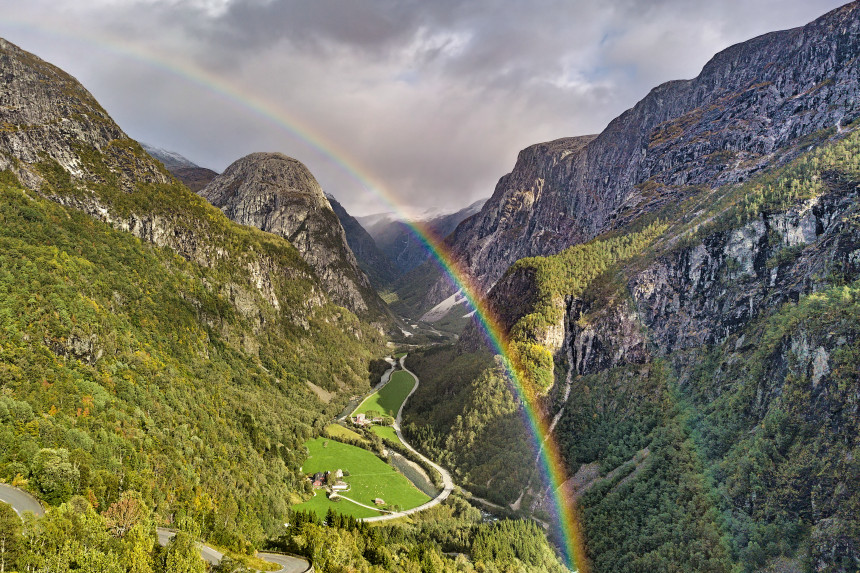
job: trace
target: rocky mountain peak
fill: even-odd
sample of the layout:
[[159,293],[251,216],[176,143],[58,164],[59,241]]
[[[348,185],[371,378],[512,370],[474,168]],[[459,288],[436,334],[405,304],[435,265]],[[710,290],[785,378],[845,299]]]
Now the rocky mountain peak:
[[372,288],[369,280],[359,266],[347,243],[345,232],[318,182],[305,165],[295,159],[279,153],[253,153],[236,161],[199,193],[236,222],[280,235],[290,241],[319,276],[324,287],[336,303],[346,307],[362,316],[377,317],[385,316],[387,312],[384,304]]
[[230,205],[232,209],[241,209],[248,207],[253,212],[259,215],[246,201],[250,194],[259,201],[275,201],[269,206],[277,210],[277,206],[287,201],[300,199],[317,208],[332,208],[321,187],[307,167],[299,161],[280,153],[269,153],[259,152],[250,154],[231,164],[219,178],[217,184],[210,184],[201,194],[214,204],[221,206]]

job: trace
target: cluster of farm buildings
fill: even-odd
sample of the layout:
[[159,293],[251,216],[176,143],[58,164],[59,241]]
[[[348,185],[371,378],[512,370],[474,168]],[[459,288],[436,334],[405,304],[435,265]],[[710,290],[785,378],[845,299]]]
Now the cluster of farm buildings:
[[364,413],[360,413],[350,419],[353,424],[360,427],[366,427],[370,426],[375,423],[379,424],[385,420],[381,417],[369,417]]

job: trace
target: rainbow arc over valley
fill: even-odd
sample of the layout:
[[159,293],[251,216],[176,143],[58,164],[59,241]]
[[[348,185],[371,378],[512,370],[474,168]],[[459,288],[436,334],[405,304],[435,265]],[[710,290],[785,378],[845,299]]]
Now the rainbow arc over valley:
[[[525,421],[538,455],[539,469],[550,486],[555,519],[564,558],[568,566],[584,573],[588,571],[584,540],[575,507],[565,501],[561,486],[568,476],[558,446],[550,430],[549,421],[541,412],[537,401],[526,389],[521,377],[511,365],[505,331],[467,272],[452,254],[449,247],[420,222],[408,223],[410,231],[423,245],[455,287],[459,289],[473,310],[475,319],[493,350],[504,358],[512,388],[522,404]],[[45,23],[0,18],[2,28],[22,28],[85,44],[114,55],[136,61],[182,79],[217,94],[244,110],[249,110],[283,129],[310,146],[337,165],[365,188],[377,196],[405,221],[410,219],[401,201],[345,150],[320,134],[314,132],[313,128],[271,102],[265,100],[244,87],[230,82],[191,63],[160,55],[116,38],[78,33],[68,27],[52,26]]]

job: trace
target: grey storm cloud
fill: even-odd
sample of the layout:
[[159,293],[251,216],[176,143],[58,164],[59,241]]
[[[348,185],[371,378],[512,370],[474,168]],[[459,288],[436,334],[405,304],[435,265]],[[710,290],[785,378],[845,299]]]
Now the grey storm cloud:
[[[182,153],[199,164],[221,170],[238,157],[254,151],[281,151],[306,162],[325,188],[356,215],[389,208],[341,163],[346,158],[415,214],[428,210],[454,210],[490,194],[498,178],[511,169],[517,152],[526,145],[560,137],[598,132],[612,119],[663,81],[693,77],[718,50],[765,32],[802,25],[843,3],[830,0],[470,0],[91,0],[85,3],[46,0],[0,1],[0,35],[76,75],[132,137]],[[187,77],[194,68],[216,78],[214,87]],[[265,102],[275,119],[255,111],[249,102]],[[282,124],[301,125],[303,137]],[[330,149],[322,153],[309,139]]]

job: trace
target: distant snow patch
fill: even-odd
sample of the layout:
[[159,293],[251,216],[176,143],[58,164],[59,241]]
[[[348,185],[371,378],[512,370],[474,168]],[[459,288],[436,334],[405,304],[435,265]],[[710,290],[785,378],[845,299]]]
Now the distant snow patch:
[[438,304],[423,315],[420,319],[421,321],[430,323],[438,321],[447,315],[451,309],[460,304],[466,302],[466,298],[462,295],[462,290],[458,290],[458,291]]
[[411,337],[412,335],[412,333],[401,328],[401,332],[407,337]]

